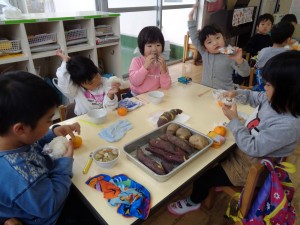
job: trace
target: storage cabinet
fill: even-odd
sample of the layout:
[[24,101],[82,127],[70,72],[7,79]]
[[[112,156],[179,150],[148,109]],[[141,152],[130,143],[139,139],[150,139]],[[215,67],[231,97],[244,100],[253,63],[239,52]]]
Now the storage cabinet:
[[[60,66],[61,62],[59,57],[55,56],[55,50],[58,46],[71,57],[78,54],[88,57],[97,65],[103,63],[105,73],[111,73],[121,78],[121,50],[119,42],[120,32],[120,27],[119,14],[112,13],[98,12],[80,12],[64,14],[54,13],[43,14],[39,13],[25,15],[22,19],[14,20],[0,19],[0,37],[4,37],[10,40],[18,40],[20,43],[20,52],[13,54],[9,54],[3,50],[6,46],[6,42],[0,40],[0,72],[17,69],[26,71],[40,76],[55,77],[56,69]],[[95,26],[106,25],[111,26],[113,32],[116,37],[105,43],[96,44],[96,35]]]

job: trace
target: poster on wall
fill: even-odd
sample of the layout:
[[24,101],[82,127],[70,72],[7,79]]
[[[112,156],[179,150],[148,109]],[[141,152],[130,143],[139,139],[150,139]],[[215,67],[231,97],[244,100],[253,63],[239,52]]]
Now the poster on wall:
[[232,24],[233,27],[238,26],[242,24],[243,24],[247,23],[252,22],[253,13],[254,11],[254,7],[245,7],[247,8],[242,8],[234,9],[233,15]]

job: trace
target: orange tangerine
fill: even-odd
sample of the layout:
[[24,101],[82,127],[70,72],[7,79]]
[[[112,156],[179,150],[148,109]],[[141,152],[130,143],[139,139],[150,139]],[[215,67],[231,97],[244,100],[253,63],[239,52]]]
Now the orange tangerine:
[[223,126],[217,126],[214,128],[214,132],[224,137],[225,136],[227,131],[225,127]]
[[223,104],[224,103],[220,100],[218,100],[218,104],[221,108]]
[[71,139],[73,146],[73,148],[78,148],[82,145],[82,141],[83,142],[81,137],[79,136],[75,136],[75,137]]
[[119,107],[117,110],[118,115],[123,116],[124,116],[128,113],[128,109],[124,107]]

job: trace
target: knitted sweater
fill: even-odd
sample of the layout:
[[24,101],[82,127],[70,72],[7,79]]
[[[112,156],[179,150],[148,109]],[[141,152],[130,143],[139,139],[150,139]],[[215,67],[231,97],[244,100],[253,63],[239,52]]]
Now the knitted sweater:
[[219,89],[230,90],[234,89],[232,77],[234,69],[240,76],[245,77],[249,76],[250,72],[250,68],[246,60],[241,64],[237,64],[234,60],[230,59],[227,55],[221,54],[212,54],[207,52],[202,46],[198,37],[198,33],[195,21],[188,21],[188,26],[191,39],[193,44],[198,50],[202,57],[203,65],[202,79],[201,84],[212,88]]
[[162,74],[161,75],[159,63],[153,64],[148,70],[144,68],[145,59],[144,56],[140,56],[132,59],[131,66],[130,64],[129,72],[130,88],[133,94],[134,95],[138,95],[147,92],[159,89],[159,88],[168,89],[171,85],[171,78],[168,71],[166,73]]
[[110,87],[107,78],[102,77],[102,83],[100,87],[95,90],[88,90],[74,83],[73,82],[66,68],[66,62],[63,61],[61,65],[57,70],[56,74],[58,79],[58,86],[60,90],[65,96],[69,97],[74,98],[76,102],[74,112],[77,115],[81,115],[87,113],[89,110],[104,107],[110,109],[115,109],[118,103],[118,99],[116,94],[112,100],[106,95],[107,91]]
[[221,164],[233,185],[242,186],[245,184],[246,178],[249,170],[252,165],[263,157],[284,157],[289,155],[293,152],[300,137],[300,119],[293,116],[289,113],[279,114],[272,109],[265,93],[263,92],[254,92],[247,90],[239,90],[238,93],[243,96],[245,102],[256,109],[252,115],[250,115],[244,126],[237,118],[230,121],[227,127],[232,131],[238,148]]
[[68,195],[71,184],[73,158],[67,157],[60,158],[53,161],[49,156],[41,153],[44,145],[49,142],[55,137],[51,129],[41,140],[32,145],[26,145],[14,150],[0,151],[0,168],[1,172],[0,181],[1,185],[0,204],[0,225],[8,218],[14,217],[20,219],[24,224],[31,225],[52,225],[57,219],[62,210],[65,201]]

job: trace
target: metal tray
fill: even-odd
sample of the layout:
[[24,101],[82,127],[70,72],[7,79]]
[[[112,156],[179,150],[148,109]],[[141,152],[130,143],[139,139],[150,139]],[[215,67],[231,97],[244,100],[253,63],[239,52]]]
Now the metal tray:
[[[183,124],[175,122],[170,122],[166,124],[149,133],[130,142],[123,147],[123,151],[126,155],[127,158],[144,171],[149,175],[156,180],[160,182],[164,182],[174,175],[183,168],[205,151],[213,144],[213,140],[209,137],[193,129],[188,127]],[[189,130],[193,134],[198,134],[207,138],[209,144],[201,150],[197,150],[189,156],[189,159],[177,166],[170,172],[168,174],[162,175],[157,174],[150,169],[139,161],[136,156],[137,148],[140,147],[144,150],[144,153],[159,163],[163,160],[153,155],[149,152],[144,149],[148,146],[149,139],[156,138],[165,133],[168,125],[172,124],[176,124]]]

